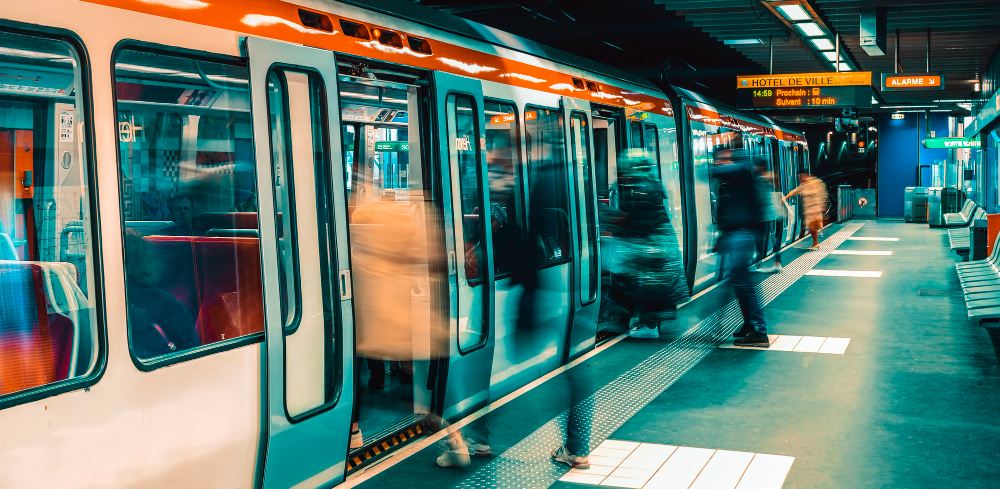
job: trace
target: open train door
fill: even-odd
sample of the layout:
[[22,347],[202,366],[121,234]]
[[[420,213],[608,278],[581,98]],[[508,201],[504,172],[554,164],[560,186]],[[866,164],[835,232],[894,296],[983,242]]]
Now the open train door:
[[447,352],[449,361],[442,413],[446,419],[487,401],[495,341],[494,326],[494,292],[495,270],[489,258],[492,254],[492,237],[490,203],[486,169],[484,105],[482,81],[436,71],[433,76],[437,116],[437,138],[435,142],[442,151],[440,177],[443,183],[442,200],[448,267],[450,326],[451,336]]
[[354,346],[347,229],[339,111],[335,105],[337,90],[337,66],[332,52],[257,38],[246,38],[243,47],[250,60],[250,86],[255,150],[259,191],[260,238],[265,292],[265,342],[263,367],[261,444],[259,449],[257,485],[264,488],[315,487],[343,481],[350,429],[354,388],[352,359]]
[[597,217],[597,204],[594,168],[593,129],[590,102],[582,100],[564,97],[566,138],[568,145],[572,184],[572,215],[574,243],[573,292],[571,302],[574,311],[568,346],[569,357],[572,357],[595,344],[600,306],[600,271],[601,267]]

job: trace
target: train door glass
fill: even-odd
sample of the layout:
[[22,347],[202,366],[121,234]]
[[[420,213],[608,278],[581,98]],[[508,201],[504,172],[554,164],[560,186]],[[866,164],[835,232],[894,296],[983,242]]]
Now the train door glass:
[[67,42],[34,37],[0,33],[0,212],[0,407],[28,400],[34,391],[54,394],[95,373],[99,369],[101,344],[97,307],[96,260],[92,244],[100,240],[93,232],[89,158],[85,155],[90,135],[87,129],[83,66],[75,48]]
[[332,52],[265,39],[249,37],[242,46],[250,61],[250,100],[258,191],[260,247],[265,293],[265,384],[261,390],[265,400],[259,485],[264,488],[303,486],[331,486],[343,480],[344,456],[348,449],[353,397],[353,315],[347,239],[346,204],[338,189],[343,185],[342,177],[340,116],[329,94],[337,91],[337,63]]
[[430,201],[430,189],[425,187],[424,164],[420,149],[419,87],[382,81],[347,78],[341,80],[339,97],[345,137],[353,138],[353,143],[345,143],[345,190],[349,207],[352,271],[355,317],[357,398],[354,419],[366,445],[409,425],[429,410],[431,396],[428,388],[429,362],[444,346],[426,339],[441,339],[440,314],[432,313],[434,295],[439,289],[441,279],[435,269],[442,253],[429,243],[436,242],[436,208]]
[[642,123],[636,120],[630,122],[629,129],[629,148],[638,149],[644,148],[643,133],[643,127]]
[[597,292],[599,276],[599,263],[597,249],[597,228],[596,211],[590,152],[590,132],[587,116],[581,112],[573,112],[570,119],[571,152],[578,191],[577,198],[578,230],[580,257],[580,300],[582,304],[587,304],[594,300]]

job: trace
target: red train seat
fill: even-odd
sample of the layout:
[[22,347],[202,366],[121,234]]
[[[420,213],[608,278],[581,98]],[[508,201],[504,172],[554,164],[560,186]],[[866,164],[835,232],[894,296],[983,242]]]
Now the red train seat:
[[143,238],[149,247],[150,255],[156,258],[162,268],[161,272],[160,285],[183,305],[187,308],[192,317],[198,317],[200,290],[196,270],[194,237],[180,236],[161,236],[156,235]]
[[255,238],[239,237],[199,237],[193,239],[194,255],[196,260],[198,281],[200,285],[200,307],[197,316],[196,328],[203,345],[263,331],[264,324],[262,282],[260,261],[259,240]]

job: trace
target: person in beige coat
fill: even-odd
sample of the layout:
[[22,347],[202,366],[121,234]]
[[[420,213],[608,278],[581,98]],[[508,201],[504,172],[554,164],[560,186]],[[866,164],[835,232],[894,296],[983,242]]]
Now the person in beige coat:
[[823,215],[828,206],[828,196],[825,183],[820,179],[806,173],[799,173],[800,185],[790,192],[783,200],[796,195],[802,196],[804,210],[805,222],[812,238],[812,245],[808,250],[816,250],[819,246],[818,234],[823,225]]

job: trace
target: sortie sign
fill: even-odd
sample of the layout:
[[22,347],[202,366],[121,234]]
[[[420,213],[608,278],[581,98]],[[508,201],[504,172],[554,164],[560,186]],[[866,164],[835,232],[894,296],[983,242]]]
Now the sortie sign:
[[918,74],[914,75],[896,74],[882,74],[882,91],[906,91],[945,90],[944,75]]
[[872,86],[872,72],[850,72],[844,73],[829,72],[825,73],[812,73],[771,75],[737,76],[737,89],[768,88],[813,87],[854,86]]
[[923,140],[923,146],[928,149],[954,149],[971,148],[975,149],[981,147],[981,143],[979,138],[971,139],[972,140],[962,137],[946,137],[942,138],[928,138]]

